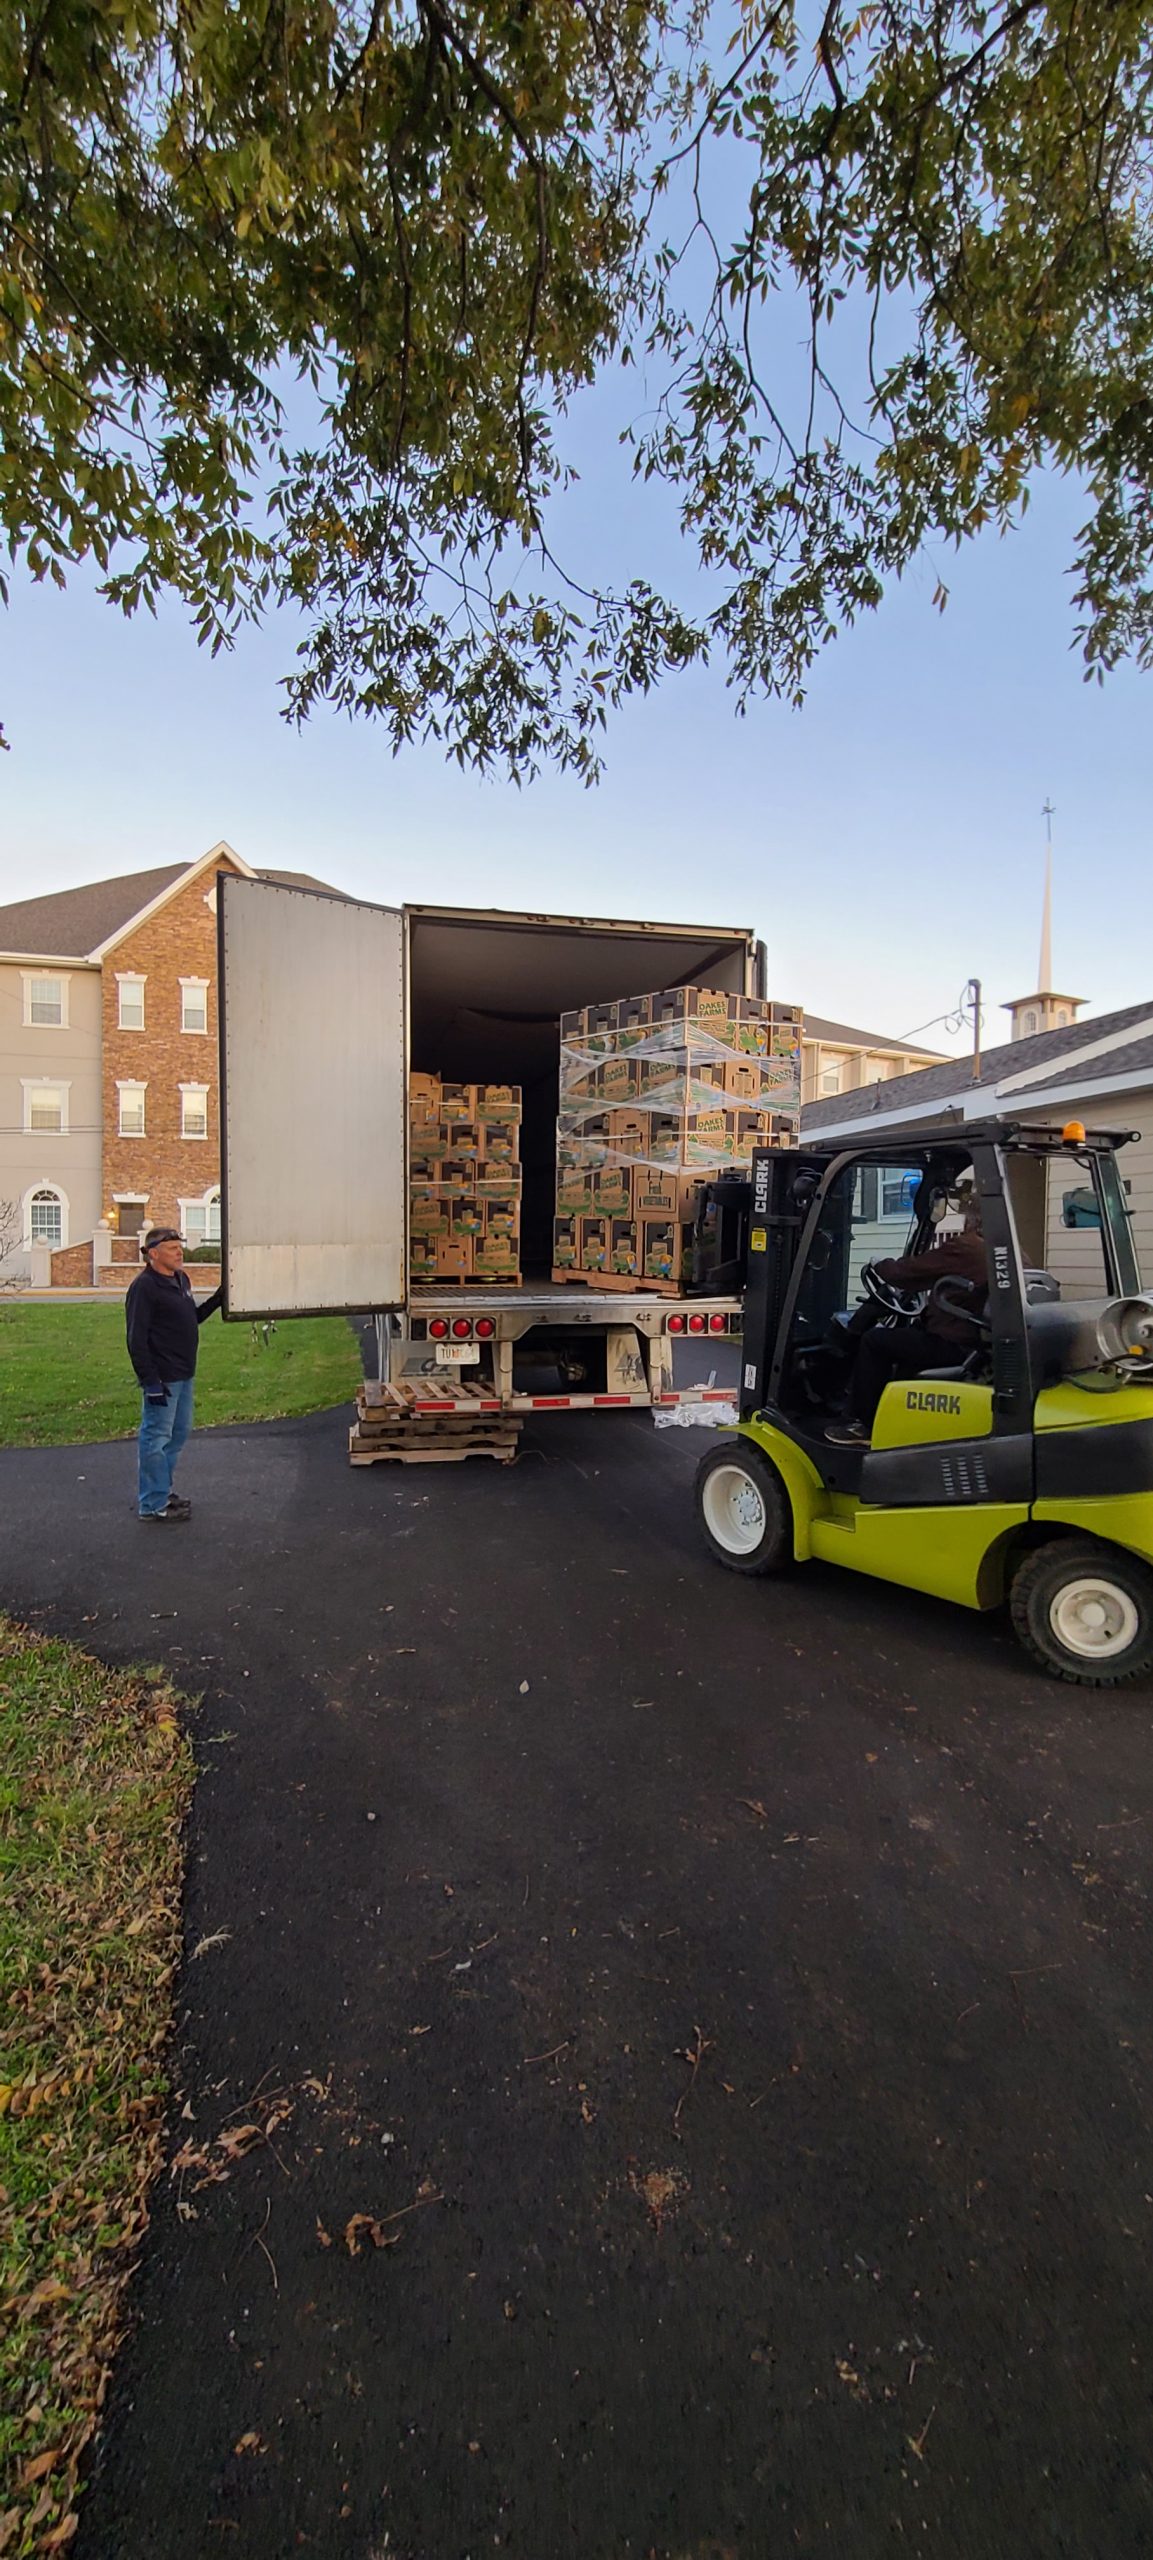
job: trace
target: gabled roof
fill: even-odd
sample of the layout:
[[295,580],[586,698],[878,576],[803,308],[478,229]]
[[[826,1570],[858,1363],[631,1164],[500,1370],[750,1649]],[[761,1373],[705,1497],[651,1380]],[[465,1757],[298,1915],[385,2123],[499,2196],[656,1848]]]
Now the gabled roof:
[[[97,957],[144,913],[208,863],[208,855],[195,860],[126,875],[0,907],[0,954],[78,961]],[[256,875],[285,885],[327,890],[330,895],[340,895],[311,875],[270,869]],[[232,854],[229,846],[212,847],[214,855]]]
[[[808,1105],[802,1115],[804,1130],[852,1128],[885,1120],[900,1121],[935,1107],[963,1109],[976,1094],[984,1096],[984,1108],[992,1108],[992,1092],[1008,1084],[998,1106],[1011,1111],[1054,1085],[1067,1069],[1070,1079],[1082,1073],[1086,1082],[1131,1073],[1138,1082],[1153,1069],[1153,1005],[1151,1001],[996,1047],[983,1054],[979,1079],[973,1079],[969,1058],[957,1058]],[[1135,1036],[1127,1043],[1122,1036],[1131,1028]]]
[[824,1044],[882,1051],[886,1053],[899,1053],[922,1058],[932,1058],[939,1054],[917,1043],[868,1032],[816,1017],[805,1010],[803,1035],[806,1040],[815,1040]]
[[0,951],[54,957],[83,957],[127,925],[140,910],[177,883],[191,867],[186,862],[88,884],[0,908]]

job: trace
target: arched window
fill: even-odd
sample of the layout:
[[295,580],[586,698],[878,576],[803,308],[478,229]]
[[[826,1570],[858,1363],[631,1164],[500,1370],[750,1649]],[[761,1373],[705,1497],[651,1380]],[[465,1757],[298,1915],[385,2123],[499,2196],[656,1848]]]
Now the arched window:
[[1036,1009],[1030,1008],[1024,1014],[1022,1020],[1022,1037],[1030,1037],[1036,1034],[1038,1027],[1038,1019]]
[[60,1189],[46,1184],[35,1187],[25,1198],[25,1232],[28,1245],[45,1244],[56,1250],[67,1242],[67,1197]]

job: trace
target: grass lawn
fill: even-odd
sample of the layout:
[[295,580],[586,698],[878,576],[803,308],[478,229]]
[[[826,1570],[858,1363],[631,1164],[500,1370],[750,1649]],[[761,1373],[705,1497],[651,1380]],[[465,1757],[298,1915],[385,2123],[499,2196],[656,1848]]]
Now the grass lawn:
[[[141,1399],[125,1350],[123,1305],[117,1303],[57,1306],[0,1304],[0,1446],[27,1446],[110,1439],[136,1432]],[[298,1414],[351,1400],[361,1371],[356,1339],[343,1317],[304,1318],[281,1323],[266,1343],[249,1323],[224,1324],[216,1315],[202,1328],[196,1383],[196,1419],[199,1426]]]
[[193,1755],[178,1726],[173,1695],[160,1673],[112,1672],[70,1645],[40,1638],[0,1617],[0,2235],[0,2284],[6,2317],[0,2351],[0,2551],[11,2559],[65,2549],[75,2530],[76,2464],[97,2419],[118,2327],[120,2301],[161,2154],[171,1975],[179,1951],[182,1828],[191,1786]]

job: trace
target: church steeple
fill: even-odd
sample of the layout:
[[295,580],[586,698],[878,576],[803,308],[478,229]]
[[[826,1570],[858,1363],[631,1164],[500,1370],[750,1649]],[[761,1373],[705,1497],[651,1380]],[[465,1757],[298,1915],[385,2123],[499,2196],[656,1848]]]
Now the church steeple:
[[1047,799],[1042,811],[1046,821],[1045,878],[1037,991],[1031,995],[1008,1001],[1004,1009],[1010,1011],[1013,1039],[1018,1040],[1063,1027],[1075,1021],[1085,999],[1059,994],[1052,989],[1052,864],[1051,821],[1055,810]]

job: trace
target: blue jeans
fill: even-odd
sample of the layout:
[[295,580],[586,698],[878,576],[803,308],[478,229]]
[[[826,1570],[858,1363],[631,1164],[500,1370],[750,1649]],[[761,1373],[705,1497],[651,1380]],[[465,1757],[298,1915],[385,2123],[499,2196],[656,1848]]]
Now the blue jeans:
[[175,1464],[192,1428],[194,1385],[193,1379],[169,1381],[163,1404],[143,1399],[138,1441],[138,1508],[141,1518],[165,1511],[170,1495]]

